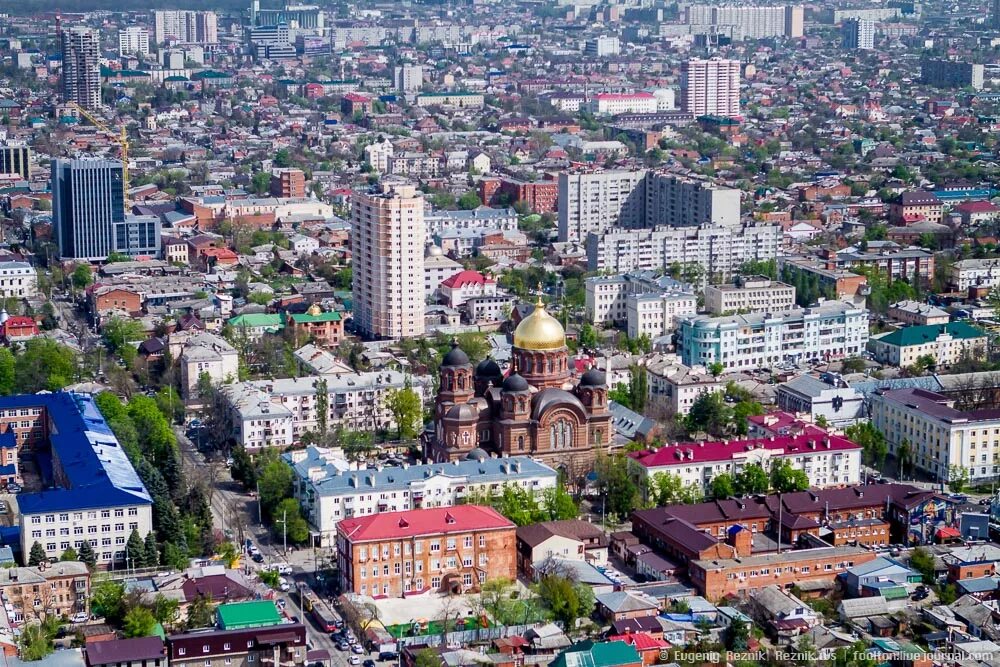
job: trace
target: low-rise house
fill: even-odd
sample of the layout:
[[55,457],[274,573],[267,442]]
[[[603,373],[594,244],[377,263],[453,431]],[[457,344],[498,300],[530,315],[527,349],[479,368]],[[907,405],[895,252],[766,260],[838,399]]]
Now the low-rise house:
[[517,532],[517,550],[518,568],[528,576],[532,577],[532,564],[546,558],[556,558],[572,560],[582,560],[592,564],[602,565],[607,563],[608,553],[608,538],[599,526],[583,520],[571,519],[572,520],[552,521],[518,527]]
[[889,610],[886,598],[879,595],[859,598],[845,599],[840,602],[838,606],[838,613],[841,619],[846,622],[857,622],[879,616],[885,616],[889,614]]
[[189,332],[179,332],[171,335],[168,345],[173,349],[179,345],[181,349],[178,359],[179,363],[182,398],[197,396],[199,379],[206,375],[214,387],[239,380],[239,354],[224,338],[212,333],[194,330]]
[[906,324],[922,326],[931,325],[947,325],[950,321],[950,316],[948,312],[935,306],[922,302],[910,300],[905,300],[890,305],[887,314],[889,318]]
[[90,585],[90,573],[85,563],[74,561],[61,561],[49,567],[13,567],[0,569],[0,592],[5,602],[12,606],[13,612],[7,614],[12,625],[19,626],[27,622],[40,621],[50,617],[70,616],[89,610]]
[[922,575],[889,558],[879,557],[874,560],[849,568],[844,574],[844,584],[848,591],[855,596],[860,597],[879,595],[890,597],[891,593],[886,584],[891,584],[891,588],[902,591],[905,597],[907,584],[919,583],[922,579]]
[[659,605],[657,601],[639,592],[631,590],[609,592],[595,596],[598,611],[607,621],[612,622],[638,618],[656,616],[659,612]]
[[162,638],[156,636],[124,639],[114,639],[87,643],[84,655],[87,667],[167,667],[166,647]]
[[751,593],[751,614],[759,624],[771,630],[771,634],[783,638],[797,636],[822,623],[822,617],[801,599],[775,585],[770,585]]
[[552,662],[550,667],[576,667],[583,665],[590,667],[643,667],[642,659],[635,647],[622,641],[614,641],[597,643],[588,640],[574,645],[559,654]]
[[912,365],[922,357],[932,357],[937,368],[949,367],[964,358],[979,358],[986,352],[988,338],[982,330],[965,322],[952,322],[942,325],[910,326],[872,337],[868,343],[868,347],[878,362],[904,368]]
[[194,630],[184,633],[167,636],[169,664],[176,667],[253,667],[261,664],[282,665],[293,667],[304,665],[306,660],[306,630],[304,624],[293,622],[246,629],[228,630]]

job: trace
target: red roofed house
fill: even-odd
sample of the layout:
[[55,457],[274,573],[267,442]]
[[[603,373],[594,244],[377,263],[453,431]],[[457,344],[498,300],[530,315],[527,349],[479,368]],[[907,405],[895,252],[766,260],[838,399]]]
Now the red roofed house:
[[367,96],[354,93],[349,93],[344,95],[341,101],[341,112],[348,116],[352,116],[356,113],[361,113],[366,115],[372,113],[373,105],[373,99]]
[[204,261],[204,266],[206,270],[211,267],[216,266],[231,266],[237,264],[239,257],[236,252],[227,248],[207,248],[200,253]]
[[39,334],[39,328],[37,323],[32,317],[20,316],[8,316],[5,310],[0,313],[0,336],[6,344],[14,343],[28,340],[35,337]]
[[922,220],[938,223],[942,222],[943,208],[941,200],[931,192],[921,191],[908,191],[900,194],[890,203],[889,220],[892,225],[902,225]]
[[961,215],[963,225],[975,225],[995,219],[1000,212],[1000,208],[988,201],[971,201],[954,206],[953,211]]
[[[475,590],[486,580],[501,578],[512,580],[516,577],[515,524],[487,506],[460,505],[375,514],[342,519],[337,526],[337,557],[343,591],[376,597],[403,597],[428,591],[465,592]],[[358,471],[357,476],[362,477],[365,471]]]
[[447,300],[447,305],[452,308],[458,308],[471,298],[497,295],[497,282],[474,270],[464,270],[441,282],[440,292]]
[[735,474],[748,465],[758,463],[768,472],[775,460],[787,460],[794,468],[809,471],[811,487],[839,486],[859,483],[862,447],[841,436],[809,432],[789,436],[774,436],[758,439],[689,443],[678,443],[657,449],[630,453],[630,466],[648,479],[661,472],[679,475],[684,484],[694,484],[707,490],[712,478],[721,473]]

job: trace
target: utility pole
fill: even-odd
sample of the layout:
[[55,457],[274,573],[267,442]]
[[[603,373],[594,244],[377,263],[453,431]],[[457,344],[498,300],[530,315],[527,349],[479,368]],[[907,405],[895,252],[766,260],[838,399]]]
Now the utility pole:
[[262,527],[262,519],[261,506],[259,484],[259,480],[256,484],[257,507],[258,511],[258,524]]

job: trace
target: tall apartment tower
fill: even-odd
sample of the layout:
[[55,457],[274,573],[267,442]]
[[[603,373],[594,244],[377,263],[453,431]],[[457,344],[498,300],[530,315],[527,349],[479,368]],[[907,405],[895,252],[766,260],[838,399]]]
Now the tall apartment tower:
[[404,64],[395,67],[394,72],[394,82],[396,90],[403,93],[415,93],[420,91],[423,85],[423,69],[421,65],[417,64]]
[[97,32],[89,28],[81,26],[75,26],[62,32],[62,88],[65,102],[74,102],[81,107],[88,109],[98,108],[101,102],[99,59],[100,47],[99,36]]
[[92,158],[78,159],[56,159],[52,161],[51,178],[53,201],[53,225],[60,256],[64,259],[78,259],[90,261],[102,261],[115,250],[115,225],[125,223],[123,173],[121,161]]
[[168,10],[155,10],[154,15],[154,36],[157,43],[161,44],[168,40],[172,40],[184,43],[213,43],[218,42],[217,24],[217,14],[212,11]]
[[26,180],[30,179],[31,174],[30,161],[31,154],[30,149],[27,145],[23,145],[4,143],[0,143],[0,174],[19,174]]
[[990,19],[990,24],[993,29],[1000,29],[1000,0],[992,0],[990,6],[991,10]]
[[845,20],[842,25],[842,48],[850,50],[870,50],[874,49],[874,45],[875,25],[873,21],[864,19],[852,18]]
[[148,56],[150,52],[149,43],[149,34],[146,28],[138,26],[127,26],[119,31],[119,56],[133,55]]
[[383,182],[379,189],[353,197],[352,230],[354,321],[361,334],[371,338],[396,339],[422,335],[424,331],[425,300],[424,277],[424,241],[426,237],[423,198],[414,185],[406,182]]
[[681,86],[683,110],[696,116],[711,115],[735,117],[740,115],[740,63],[735,60],[713,58],[711,59],[690,59],[683,64]]
[[804,7],[800,5],[790,5],[785,7],[785,36],[791,38],[799,38],[804,36]]
[[590,232],[602,234],[615,228],[643,227],[645,216],[645,170],[599,170],[575,173],[564,172],[559,174],[558,185],[558,239],[563,242],[584,242]]

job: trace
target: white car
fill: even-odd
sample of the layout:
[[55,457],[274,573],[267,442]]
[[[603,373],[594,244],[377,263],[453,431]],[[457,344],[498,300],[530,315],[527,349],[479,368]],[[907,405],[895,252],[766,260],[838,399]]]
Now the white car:
[[279,578],[279,588],[282,592],[286,592],[290,590],[290,585],[288,581],[282,577],[283,578]]
[[85,612],[78,612],[73,615],[70,619],[72,623],[86,623],[89,619],[89,615]]
[[356,655],[351,655],[348,660],[349,664],[352,665],[360,665],[361,661],[361,659]]

